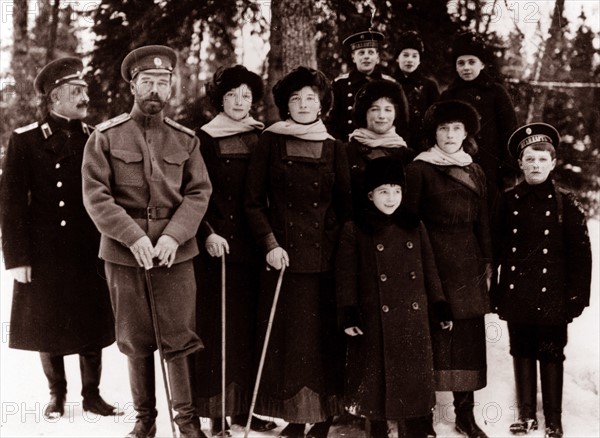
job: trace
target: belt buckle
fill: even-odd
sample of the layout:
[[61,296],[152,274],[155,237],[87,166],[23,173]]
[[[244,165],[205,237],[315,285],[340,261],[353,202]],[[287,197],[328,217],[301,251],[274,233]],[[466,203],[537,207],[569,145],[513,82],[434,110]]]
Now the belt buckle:
[[148,221],[153,221],[157,219],[158,213],[158,208],[156,207],[147,207],[146,210],[146,216]]

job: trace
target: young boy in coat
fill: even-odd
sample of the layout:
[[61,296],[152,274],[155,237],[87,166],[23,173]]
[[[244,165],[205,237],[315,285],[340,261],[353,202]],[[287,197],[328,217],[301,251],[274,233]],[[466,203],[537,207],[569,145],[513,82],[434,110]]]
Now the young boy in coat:
[[387,420],[401,420],[399,425],[409,437],[427,437],[427,420],[435,404],[433,363],[430,334],[430,319],[435,323],[431,329],[452,329],[452,315],[443,293],[426,230],[418,218],[401,207],[405,179],[402,163],[395,158],[381,157],[368,162],[365,172],[365,195],[372,203],[356,217],[356,221],[346,223],[343,229],[336,261],[336,287],[340,322],[345,333],[349,336],[345,376],[347,409],[353,414],[371,419],[371,437],[388,437]]
[[541,388],[547,438],[559,438],[563,436],[561,417],[564,351],[567,341],[567,326],[589,303],[591,275],[591,249],[585,217],[579,203],[572,194],[556,186],[550,175],[556,164],[556,148],[559,143],[559,134],[555,128],[545,123],[533,123],[517,129],[508,140],[508,151],[518,162],[525,180],[504,194],[501,241],[504,245],[499,260],[500,274],[498,287],[491,299],[501,318],[507,321],[510,340],[510,352],[513,357],[519,420],[509,427],[514,435],[523,435],[538,428],[536,413],[537,371],[535,362],[540,361]]

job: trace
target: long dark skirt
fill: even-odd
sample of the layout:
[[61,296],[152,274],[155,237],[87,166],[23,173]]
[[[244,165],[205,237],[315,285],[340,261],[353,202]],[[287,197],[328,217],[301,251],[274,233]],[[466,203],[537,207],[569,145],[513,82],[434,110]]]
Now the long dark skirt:
[[[276,313],[272,328],[269,347],[264,366],[261,385],[257,401],[256,412],[263,415],[280,418],[290,422],[303,423],[321,422],[332,416],[341,414],[343,410],[340,394],[343,385],[342,360],[342,343],[338,341],[340,334],[337,330],[335,298],[331,273],[302,274],[285,272]],[[263,274],[259,308],[259,340],[262,347],[279,271],[272,270]]]
[[[226,401],[225,412],[226,416],[244,414],[248,412],[255,378],[256,317],[260,267],[246,264],[228,263],[226,267],[226,384],[225,395]],[[198,287],[197,312],[197,324],[198,332],[206,348],[195,355],[195,371],[194,375],[195,397],[198,416],[214,418],[222,416],[221,409],[222,331],[221,312],[221,259],[203,255],[196,260],[196,275]]]
[[472,391],[480,389],[486,386],[487,380],[485,325],[484,316],[475,318],[454,321],[453,330],[432,330],[436,391]]

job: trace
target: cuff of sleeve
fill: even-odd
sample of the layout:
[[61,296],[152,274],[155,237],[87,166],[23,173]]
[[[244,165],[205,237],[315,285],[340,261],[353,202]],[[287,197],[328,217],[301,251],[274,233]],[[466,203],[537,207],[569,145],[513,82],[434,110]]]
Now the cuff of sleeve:
[[134,223],[127,228],[121,235],[121,239],[117,239],[122,242],[125,246],[129,247],[142,237],[146,235],[144,231],[138,225]]
[[344,330],[345,329],[351,327],[361,327],[361,321],[359,309],[355,306],[343,306],[340,310],[340,324]]
[[280,246],[275,237],[273,233],[269,233],[263,237],[261,241],[261,245],[263,248],[265,253],[269,253],[271,250]]
[[165,228],[162,233],[168,235],[174,239],[180,244],[188,240],[187,236],[188,234],[186,228],[176,223],[177,222],[170,221],[168,225]]

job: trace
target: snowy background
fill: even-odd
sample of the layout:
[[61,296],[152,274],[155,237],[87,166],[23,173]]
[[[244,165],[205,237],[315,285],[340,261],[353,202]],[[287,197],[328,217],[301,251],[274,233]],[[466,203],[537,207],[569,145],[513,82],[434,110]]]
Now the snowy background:
[[[49,399],[47,385],[37,353],[9,349],[8,345],[12,280],[2,266],[0,271],[1,353],[0,371],[1,437],[123,437],[132,429],[135,421],[128,381],[126,357],[120,353],[115,344],[104,350],[103,375],[100,391],[105,399],[125,410],[126,414],[120,417],[101,417],[82,411],[80,394],[81,388],[78,359],[75,355],[66,357],[68,392],[65,416],[57,420],[48,420],[43,417],[43,410]],[[600,347],[599,261],[600,249],[600,223],[596,219],[588,224],[594,253],[594,262],[591,304],[577,320],[569,326],[569,342],[566,348],[565,381],[563,407],[563,424],[566,437],[600,437],[599,389]],[[515,406],[512,360],[508,352],[508,337],[506,324],[493,315],[487,315],[488,386],[477,392],[475,414],[479,424],[490,437],[508,437],[508,425],[514,421],[517,413]],[[439,438],[461,436],[454,429],[454,416],[451,393],[437,393],[438,397],[435,413],[435,428]],[[158,437],[170,437],[171,433],[162,382],[157,381]],[[363,437],[365,432],[347,427],[334,427],[331,437]],[[538,389],[538,416],[541,430],[531,433],[530,437],[544,437],[541,397]],[[250,433],[251,437],[274,437],[286,423],[276,419],[279,427],[268,433]],[[232,428],[233,437],[243,437],[243,428]],[[202,428],[209,434],[210,423],[203,418]],[[157,380],[161,376],[157,358]]]

